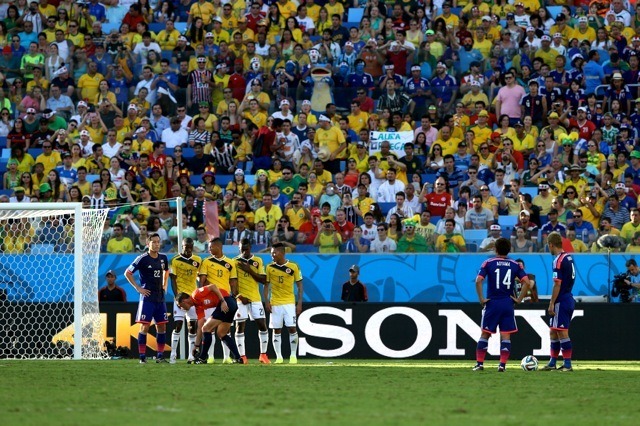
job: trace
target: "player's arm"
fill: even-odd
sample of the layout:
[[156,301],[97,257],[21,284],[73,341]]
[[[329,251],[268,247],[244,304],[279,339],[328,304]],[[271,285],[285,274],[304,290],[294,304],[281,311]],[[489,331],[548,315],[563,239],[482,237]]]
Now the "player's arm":
[[163,271],[163,290],[165,294],[167,291],[170,273],[168,269],[167,269]]
[[226,313],[229,309],[224,297],[217,286],[215,284],[211,284],[207,286],[209,290],[215,294],[219,299],[221,303],[221,309]]
[[512,296],[512,299],[517,303],[515,304],[520,304],[525,296],[527,295],[530,289],[531,285],[530,281],[528,277],[529,276],[525,276],[521,278],[520,279],[521,284],[522,284],[520,293],[517,298],[516,300],[516,298]]
[[268,280],[265,280],[263,288],[263,298],[266,312],[271,313],[271,308],[269,296],[269,286],[270,284]]
[[483,284],[484,278],[481,274],[476,277],[476,290],[478,297],[479,303],[483,306],[485,305],[488,300],[484,298],[482,290],[482,286]]
[[229,281],[232,296],[236,296],[239,295],[238,289],[238,285],[237,278],[231,278]]
[[174,296],[176,296],[178,295],[177,286],[177,278],[176,274],[172,273],[170,273],[171,286]]
[[298,316],[301,314],[302,310],[303,290],[303,282],[304,281],[300,280],[296,282],[296,283],[298,290],[298,300],[296,306],[296,315]]
[[136,283],[133,273],[127,269],[125,272],[125,277],[130,284],[135,288],[138,293],[146,297],[150,295],[150,290],[146,289],[143,288]]
[[207,286],[208,284],[207,276],[208,275],[200,273],[202,274],[199,274],[200,287],[203,288]]
[[254,280],[262,284],[266,284],[266,275],[264,274],[260,274],[253,270],[249,264],[242,262],[238,262],[237,267],[241,270],[245,272],[251,276]]
[[548,312],[550,316],[555,316],[555,309],[554,311],[555,301],[556,301],[560,291],[562,281],[559,279],[554,278],[554,284],[550,301],[548,309]]

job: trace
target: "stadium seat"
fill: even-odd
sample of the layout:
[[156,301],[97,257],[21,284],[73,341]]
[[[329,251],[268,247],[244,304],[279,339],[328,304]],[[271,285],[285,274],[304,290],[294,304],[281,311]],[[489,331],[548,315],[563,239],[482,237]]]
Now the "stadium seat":
[[215,180],[217,185],[218,185],[222,188],[226,188],[229,182],[233,181],[233,175],[228,175],[216,174]]
[[96,180],[99,180],[99,175],[97,174],[90,174],[92,175],[87,175],[86,179],[88,182],[92,182]]
[[7,137],[5,136],[0,136],[0,148],[4,148],[6,147]]
[[347,21],[350,22],[357,22],[359,26],[359,24],[362,19],[364,12],[364,8],[349,8],[347,17]]
[[442,217],[440,216],[431,216],[430,223],[436,225],[437,225],[438,221],[441,220]]
[[538,188],[532,187],[524,187],[520,188],[520,193],[532,195],[530,196],[533,198],[538,195]]
[[555,17],[562,12],[562,6],[547,6],[547,9],[552,19],[553,18],[555,21]]
[[118,31],[119,29],[120,23],[103,23],[102,25],[102,29],[103,33],[108,34],[113,30],[114,30]]
[[12,149],[6,148],[2,148],[2,158],[8,160],[10,158],[11,150]]
[[498,218],[498,223],[504,230],[504,228],[508,228],[513,229],[515,226],[518,220],[518,216],[504,215],[500,215]]
[[252,186],[255,185],[256,180],[255,179],[255,175],[251,174],[245,174],[245,181],[248,185]]
[[171,60],[173,51],[168,50],[163,50],[161,53],[161,58],[164,59]]
[[395,203],[378,203],[383,215],[386,216],[390,209],[394,207],[395,205]]
[[184,34],[186,31],[187,27],[187,23],[185,22],[175,22],[175,24],[174,25],[176,30],[182,34]]
[[478,244],[475,243],[471,243],[467,242],[466,245],[467,252],[474,253],[476,253],[478,250]]
[[31,246],[31,254],[38,255],[44,255],[53,254],[55,250],[55,245],[53,244],[35,244]]
[[302,245],[297,245],[295,250],[293,251],[296,253],[318,253],[318,247],[315,246],[311,244],[300,244]]
[[193,175],[190,177],[190,181],[191,185],[196,186],[202,184],[202,176],[200,175]]
[[465,230],[464,233],[464,238],[466,243],[474,243],[478,245],[479,246],[483,240],[487,237],[487,230],[482,230],[484,229],[478,230],[473,229],[471,230]]
[[165,29],[166,25],[163,23],[159,23],[155,22],[149,24],[149,31],[156,33],[156,34]]
[[11,196],[13,194],[13,190],[11,189],[0,189],[0,195],[4,195]]

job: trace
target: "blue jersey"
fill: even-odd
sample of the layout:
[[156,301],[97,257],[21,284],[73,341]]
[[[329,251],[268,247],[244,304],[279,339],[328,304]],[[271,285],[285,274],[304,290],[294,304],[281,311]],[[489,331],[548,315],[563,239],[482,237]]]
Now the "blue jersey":
[[566,295],[572,296],[572,290],[576,276],[575,267],[572,255],[564,252],[561,252],[553,261],[553,280],[555,284],[560,283],[560,291],[558,295],[558,299]]
[[169,270],[169,264],[167,256],[159,253],[157,257],[153,258],[149,253],[143,253],[134,260],[134,261],[126,270],[132,273],[138,270],[140,278],[140,286],[145,289],[150,290],[151,294],[143,299],[152,302],[164,302],[163,277],[163,272]]
[[507,258],[494,257],[485,261],[478,272],[479,277],[486,278],[488,282],[486,295],[487,299],[500,299],[509,298],[515,294],[516,288],[516,277],[520,280],[527,276],[524,271],[517,262],[511,259]]

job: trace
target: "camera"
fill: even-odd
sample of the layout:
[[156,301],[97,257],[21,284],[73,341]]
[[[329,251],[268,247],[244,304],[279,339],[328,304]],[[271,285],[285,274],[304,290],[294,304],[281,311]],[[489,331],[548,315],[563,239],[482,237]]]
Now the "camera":
[[619,297],[621,303],[628,303],[632,302],[631,289],[634,288],[625,281],[629,279],[629,275],[626,273],[620,273],[622,274],[615,275],[613,279],[613,288],[611,292],[611,297]]

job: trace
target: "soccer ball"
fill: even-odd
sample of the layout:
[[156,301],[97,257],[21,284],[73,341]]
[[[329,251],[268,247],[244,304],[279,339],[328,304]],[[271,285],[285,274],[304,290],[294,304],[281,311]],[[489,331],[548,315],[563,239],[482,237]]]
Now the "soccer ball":
[[537,358],[532,355],[529,355],[524,357],[521,361],[521,368],[525,371],[536,371],[538,368],[538,362]]

